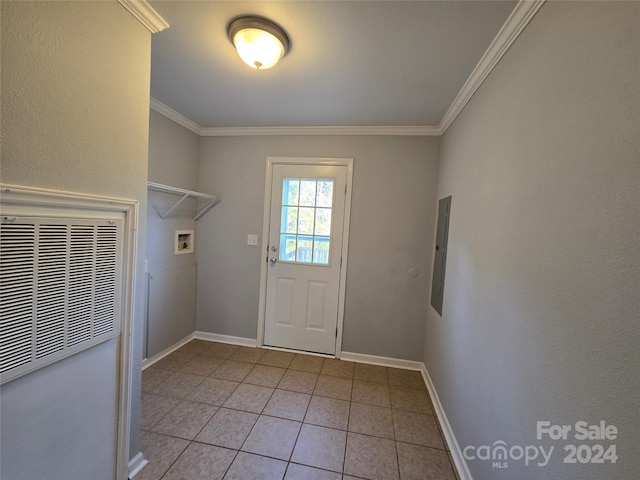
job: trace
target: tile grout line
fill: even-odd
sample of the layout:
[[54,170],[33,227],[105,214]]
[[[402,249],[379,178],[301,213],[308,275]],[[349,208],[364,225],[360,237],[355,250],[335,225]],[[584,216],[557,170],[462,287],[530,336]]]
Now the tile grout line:
[[[391,386],[389,383],[388,387],[389,391],[389,399],[393,429],[394,441],[396,461],[396,465],[398,472],[398,478],[401,479],[400,472],[400,467],[398,447],[398,443],[396,431],[396,423],[391,400]],[[388,369],[387,371],[387,379],[388,377]]]
[[[312,394],[310,396],[309,401],[306,408],[302,418],[298,432],[291,451],[283,477],[284,480],[291,464],[292,458],[298,441],[304,424],[304,420],[308,411],[311,401]],[[283,379],[286,374],[290,369],[288,367],[281,380]],[[314,384],[314,390],[315,388],[315,382]],[[291,364],[293,362],[293,358],[292,360]],[[276,388],[277,390],[277,385]]]
[[175,459],[160,476],[158,480],[162,480],[168,472],[173,466],[180,458],[182,455],[191,444],[193,442],[189,441],[187,445],[180,452]]
[[[352,403],[350,399],[349,404],[349,412],[347,422],[347,429],[345,433],[345,443],[343,459],[342,473],[343,477],[346,474],[347,454],[349,438],[349,427],[351,420],[351,411]],[[352,397],[352,391],[350,397],[351,399]]]

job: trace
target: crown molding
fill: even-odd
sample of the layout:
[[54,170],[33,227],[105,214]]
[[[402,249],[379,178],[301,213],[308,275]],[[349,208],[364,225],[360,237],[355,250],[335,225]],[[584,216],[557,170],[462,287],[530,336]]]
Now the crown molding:
[[199,125],[153,97],[150,97],[150,108],[160,114],[166,117],[202,137],[202,129]]
[[441,136],[440,128],[436,126],[305,126],[269,127],[202,127],[188,118],[153,97],[150,97],[150,108],[160,114],[166,117],[200,136],[294,136],[307,135],[311,136],[326,135],[351,135],[408,136]]
[[440,129],[436,126],[290,126],[286,127],[225,127],[201,128],[201,136],[286,136],[291,135],[295,136],[306,135],[313,136],[332,135],[367,136],[371,135],[386,136],[440,136]]
[[153,34],[161,31],[169,27],[169,25],[158,12],[157,12],[148,4],[146,0],[116,0],[126,9],[141,23]]
[[547,0],[520,0],[476,66],[440,122],[439,129],[443,135],[469,101],[486,78],[540,8]]

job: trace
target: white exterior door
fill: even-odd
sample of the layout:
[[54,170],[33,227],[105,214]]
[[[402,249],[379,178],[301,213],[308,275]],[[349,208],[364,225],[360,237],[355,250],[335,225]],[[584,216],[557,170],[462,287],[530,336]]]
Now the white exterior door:
[[339,301],[346,198],[347,165],[316,165],[274,164],[272,174],[264,339],[264,345],[335,355],[336,345]]

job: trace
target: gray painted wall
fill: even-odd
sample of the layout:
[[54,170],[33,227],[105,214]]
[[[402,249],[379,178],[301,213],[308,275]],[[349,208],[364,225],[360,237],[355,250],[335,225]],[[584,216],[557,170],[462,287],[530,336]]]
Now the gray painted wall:
[[[468,462],[475,480],[520,479],[632,479],[640,472],[638,453],[640,442],[640,323],[640,80],[640,4],[636,2],[546,2],[442,139],[438,197],[453,195],[443,317],[430,308],[425,347],[425,361],[461,447],[491,445],[500,439],[512,445],[556,445],[550,467],[522,466],[523,462],[510,461],[507,470],[492,469],[490,460]],[[616,442],[589,442],[617,445],[619,459],[616,465],[564,465],[564,442],[537,441],[536,421],[546,421],[559,424],[606,421],[620,429]]]
[[[117,2],[2,2],[2,83],[1,102],[2,158],[1,170],[2,182],[136,199],[140,202],[142,214],[146,209],[147,150],[150,60],[150,33]],[[117,346],[113,340],[4,385],[0,394],[2,425],[2,478],[17,479],[113,478],[114,460],[110,441],[115,441]],[[137,234],[138,262],[137,268],[132,383],[131,453],[137,453],[140,412],[140,369],[143,317],[144,270],[145,218],[140,215]]]
[[[427,300],[425,293],[429,290],[436,197],[437,166],[439,139],[431,137],[209,137],[201,140],[198,190],[218,194],[224,199],[198,223],[198,261],[197,329],[201,331],[256,339],[262,248],[246,246],[247,234],[262,234],[266,157],[271,156],[337,157],[354,158],[354,169],[349,253],[346,290],[343,350],[353,352],[413,360],[422,360]],[[411,277],[408,270],[413,267],[419,271],[419,277]]]
[[[196,228],[197,223],[191,220],[197,206],[195,201],[189,200],[172,212],[171,216],[163,220],[157,212],[166,212],[181,197],[149,191],[147,209],[147,263],[150,276],[146,357],[152,357],[195,331],[196,273],[195,254],[174,255],[174,242],[175,230],[190,230]],[[200,137],[192,132],[154,111],[149,112],[149,154],[148,177],[150,181],[190,190],[197,190],[199,147]]]

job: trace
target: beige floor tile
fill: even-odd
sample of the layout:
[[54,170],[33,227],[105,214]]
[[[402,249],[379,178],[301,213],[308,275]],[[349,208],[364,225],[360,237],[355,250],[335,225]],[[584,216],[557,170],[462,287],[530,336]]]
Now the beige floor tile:
[[231,360],[252,363],[257,363],[265,354],[267,350],[251,347],[244,347],[240,346],[229,358]]
[[242,445],[253,427],[258,418],[258,414],[220,408],[211,419],[203,428],[197,436],[196,441],[238,450]]
[[282,480],[288,463],[283,461],[265,457],[243,452],[239,452],[224,478],[226,480]]
[[390,398],[389,387],[383,384],[358,381],[354,381],[352,393],[352,401],[367,404],[385,407],[390,407]]
[[343,430],[347,429],[349,418],[350,402],[343,400],[324,397],[314,395],[311,399],[304,421],[306,423]]
[[346,432],[307,424],[303,424],[302,428],[295,446],[291,461],[309,466],[340,472],[341,472],[344,462],[344,455],[346,440]]
[[324,357],[312,356],[313,355],[296,354],[293,360],[288,368],[295,370],[307,372],[312,373],[320,373],[324,359]]
[[201,403],[186,401],[181,401],[178,405],[169,412],[161,421],[157,423],[153,429],[155,432],[185,439],[192,440],[210,419],[216,411],[217,407]]
[[290,458],[302,423],[289,420],[262,415],[258,419],[251,432],[245,441],[241,449],[243,451],[288,461]]
[[419,413],[433,415],[431,404],[427,391],[418,389],[390,386],[390,396],[392,408],[402,410]]
[[179,399],[143,392],[142,395],[142,409],[141,428],[144,430],[150,430],[170,412],[180,401]]
[[166,381],[156,389],[155,393],[172,397],[184,399],[199,385],[206,379],[206,377],[173,371]]
[[458,480],[430,400],[419,372],[346,362],[307,355],[194,340],[143,372],[142,419],[141,449],[151,463],[136,476],[136,480],[216,479],[223,476],[230,461],[226,479],[282,479],[286,473],[286,480],[419,479]]
[[317,395],[345,400],[351,400],[352,380],[333,376],[320,375],[316,384],[314,391],[314,395]]
[[339,377],[352,379],[354,374],[354,363],[335,359],[325,359],[321,372],[321,375],[326,375],[335,376]]
[[384,384],[388,384],[387,371],[386,367],[381,366],[364,364],[356,363],[354,369],[354,380],[376,383]]
[[204,348],[201,354],[208,356],[225,360],[230,358],[240,347],[236,345],[226,344],[215,342],[207,342],[207,344]]
[[438,417],[434,414],[433,416],[434,416],[438,430],[440,436],[443,440],[445,450],[450,451],[450,449],[447,443],[446,442],[444,433],[440,422]]
[[266,354],[259,360],[259,364],[277,367],[284,368],[288,368],[294,357],[293,353],[274,350],[268,350]]
[[245,378],[243,382],[267,387],[275,388],[282,378],[286,371],[285,369],[263,365],[255,365],[253,368]]
[[344,473],[350,475],[358,476],[374,480],[399,480],[399,476],[395,442],[392,440],[351,433],[348,435]]
[[341,480],[342,478],[341,474],[335,472],[331,472],[326,470],[322,470],[302,465],[291,463],[288,467],[285,477],[285,480]]
[[203,444],[194,442],[190,444],[178,459],[171,467],[161,480],[221,480],[234,459],[236,455],[235,451],[210,445]]
[[288,369],[277,387],[281,389],[311,394],[315,387],[318,378],[318,374]]
[[276,389],[271,397],[262,413],[266,415],[298,421],[303,421],[311,396],[308,394]]
[[184,353],[200,354],[206,347],[210,342],[208,342],[203,340],[193,339],[178,349],[177,351]]
[[194,355],[193,357],[187,360],[174,369],[179,372],[194,374],[194,375],[209,376],[223,361],[222,359],[200,355]]
[[352,403],[350,414],[348,431],[385,438],[394,439],[394,432],[392,416],[390,408],[381,407],[356,403]]
[[156,393],[160,390],[173,374],[173,372],[171,371],[159,369],[152,366],[142,371],[142,392]]
[[421,373],[422,372],[395,368],[387,368],[389,386],[398,386],[408,388],[414,388],[426,390],[426,387]]
[[202,383],[191,392],[187,398],[187,400],[210,404],[211,405],[221,406],[228,398],[240,383],[214,378],[206,378]]
[[140,449],[149,463],[135,476],[136,480],[159,480],[189,444],[189,441],[151,432],[142,432],[140,439]]
[[444,449],[444,443],[437,425],[436,420],[433,416],[398,410],[393,410],[393,418],[396,440],[402,442],[437,448]]
[[273,388],[264,387],[247,384],[240,384],[237,388],[226,401],[223,405],[228,408],[256,413],[261,413],[274,391]]
[[238,382],[242,382],[254,366],[253,364],[245,362],[241,362],[230,360],[225,360],[221,365],[210,374],[211,377]]
[[174,351],[160,360],[154,363],[152,367],[156,368],[168,370],[177,370],[179,366],[180,366],[189,359],[193,358],[194,354],[178,351]]
[[397,447],[399,467],[402,480],[456,480],[454,472],[447,453],[444,451],[416,445],[412,445],[398,442]]

